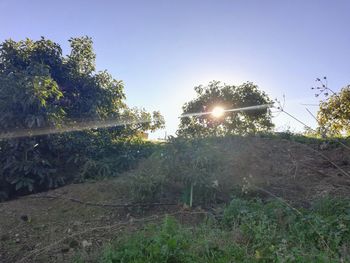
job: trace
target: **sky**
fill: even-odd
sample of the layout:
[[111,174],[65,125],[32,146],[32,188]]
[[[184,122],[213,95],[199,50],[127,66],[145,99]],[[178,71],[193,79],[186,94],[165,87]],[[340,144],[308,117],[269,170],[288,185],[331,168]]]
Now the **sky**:
[[[317,123],[304,107],[315,113],[318,107],[301,104],[317,104],[319,100],[311,89],[317,77],[327,76],[329,87],[337,91],[350,83],[350,1],[346,0],[178,0],[130,0],[126,1],[90,0],[62,0],[58,1],[42,0],[0,0],[0,42],[10,38],[17,41],[27,37],[36,40],[43,36],[60,44],[65,54],[69,53],[69,38],[87,35],[93,38],[96,55],[96,66],[98,70],[107,70],[117,79],[123,80],[128,105],[142,107],[149,111],[158,110],[164,115],[167,129],[155,132],[150,138],[164,137],[166,131],[168,135],[174,135],[178,124],[182,105],[196,96],[193,87],[201,84],[205,85],[214,79],[227,84],[239,85],[247,81],[254,82],[273,99],[285,100],[285,110],[294,115],[302,121],[314,127]],[[277,114],[273,119],[277,130],[301,131],[303,126],[284,114]]]

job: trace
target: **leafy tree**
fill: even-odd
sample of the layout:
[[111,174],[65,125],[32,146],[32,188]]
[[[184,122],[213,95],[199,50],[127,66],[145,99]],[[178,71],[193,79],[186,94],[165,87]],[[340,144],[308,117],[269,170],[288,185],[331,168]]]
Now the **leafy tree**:
[[350,85],[343,87],[339,93],[334,92],[330,95],[328,95],[328,98],[320,103],[320,108],[318,112],[317,118],[319,123],[319,129],[323,130],[330,135],[340,135],[343,133],[350,134]]
[[[270,130],[273,126],[270,112],[266,110],[249,110],[251,111],[231,112],[225,112],[222,117],[214,117],[211,115],[194,116],[182,117],[178,131],[178,135],[191,137],[202,136],[212,136],[210,135],[220,136],[232,134],[246,134],[255,133],[259,131]],[[212,111],[216,106],[220,106],[225,109],[231,109],[258,105],[269,104],[271,101],[268,96],[255,85],[251,81],[238,86],[222,84],[217,81],[213,81],[207,86],[198,86],[194,88],[197,94],[196,98],[190,101],[183,106],[183,114],[206,112]]]
[[[129,109],[125,103],[124,82],[114,79],[107,71],[95,72],[95,57],[92,40],[88,37],[70,38],[71,51],[68,56],[63,56],[61,48],[58,44],[44,38],[37,41],[28,39],[21,41],[6,40],[0,46],[0,131],[10,132],[14,130],[53,128],[69,123],[89,121],[126,120],[133,124],[90,131],[77,132],[69,134],[50,135],[13,139],[0,141],[0,191],[11,186],[10,191],[31,191],[43,188],[54,187],[64,183],[67,178],[63,170],[72,155],[79,154],[85,160],[89,155],[88,151],[96,151],[96,147],[102,147],[111,143],[121,137],[129,137],[136,136],[140,131],[153,130],[163,126],[164,121],[159,112],[149,113],[143,110]],[[140,118],[144,119],[143,125],[136,125]],[[97,142],[104,142],[98,146]]]

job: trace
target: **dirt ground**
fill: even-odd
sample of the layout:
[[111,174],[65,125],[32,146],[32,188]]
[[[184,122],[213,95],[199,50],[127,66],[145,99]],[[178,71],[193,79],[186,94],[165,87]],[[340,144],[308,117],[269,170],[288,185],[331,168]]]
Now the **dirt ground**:
[[[78,257],[88,262],[95,262],[103,246],[120,235],[124,231],[135,231],[145,223],[161,220],[165,214],[173,214],[181,221],[191,224],[197,223],[206,216],[206,209],[196,207],[190,211],[185,209],[182,205],[166,205],[147,207],[148,208],[117,206],[130,203],[127,181],[127,175],[119,178],[80,184],[74,184],[50,191],[23,197],[11,201],[0,203],[0,262],[71,262]],[[228,182],[221,182],[223,192],[228,192],[237,177],[244,178],[248,191],[258,193],[269,198],[281,198],[289,202],[307,206],[309,202],[321,196],[350,196],[350,151],[344,148],[325,145],[310,146],[286,140],[274,139],[253,138],[223,146],[223,151],[232,157],[226,169]]]

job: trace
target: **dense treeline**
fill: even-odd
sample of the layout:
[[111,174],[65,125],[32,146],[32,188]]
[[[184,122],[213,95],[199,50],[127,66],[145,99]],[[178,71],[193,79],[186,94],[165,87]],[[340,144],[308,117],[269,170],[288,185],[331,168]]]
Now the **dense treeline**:
[[80,180],[89,175],[95,175],[104,176],[114,174],[129,168],[130,162],[140,157],[147,156],[150,148],[155,147],[149,143],[141,142],[135,143],[135,139],[143,131],[154,130],[163,126],[164,120],[159,112],[149,113],[143,110],[129,108],[125,103],[124,87],[122,81],[116,80],[106,71],[96,72],[95,65],[95,56],[91,39],[87,37],[69,39],[71,50],[69,55],[63,56],[61,47],[56,43],[43,38],[37,41],[28,39],[18,42],[11,40],[7,40],[0,45],[0,129],[2,134],[10,135],[22,130],[54,129],[69,124],[97,121],[117,121],[130,122],[130,125],[119,126],[66,133],[7,139],[0,140],[0,195],[2,199],[15,195],[52,188],[76,180]]

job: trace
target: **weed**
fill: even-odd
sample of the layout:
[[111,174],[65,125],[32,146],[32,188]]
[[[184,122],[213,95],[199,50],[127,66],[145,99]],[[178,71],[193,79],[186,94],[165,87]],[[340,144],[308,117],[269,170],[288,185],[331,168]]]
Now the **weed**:
[[300,210],[302,214],[296,214],[294,210],[277,201],[247,200],[236,198],[226,207],[222,220],[215,223],[208,222],[194,228],[189,228],[178,223],[175,219],[167,217],[161,226],[151,225],[140,231],[131,235],[126,235],[117,242],[105,249],[101,261],[114,263],[121,262],[206,262],[216,263],[227,262],[330,262],[349,261],[348,249],[350,242],[349,230],[350,225],[348,201],[323,199],[317,202],[308,210]]

